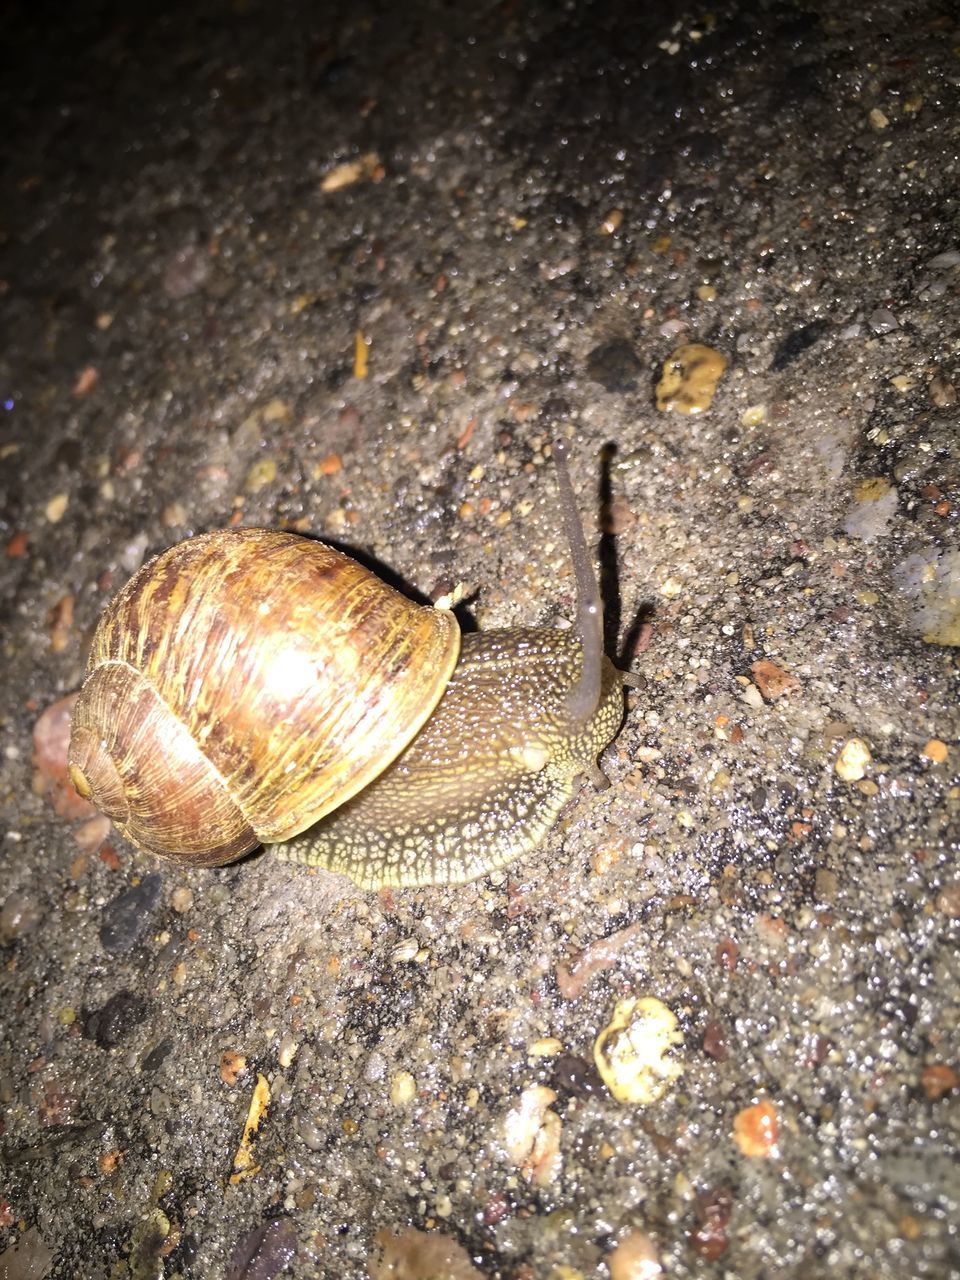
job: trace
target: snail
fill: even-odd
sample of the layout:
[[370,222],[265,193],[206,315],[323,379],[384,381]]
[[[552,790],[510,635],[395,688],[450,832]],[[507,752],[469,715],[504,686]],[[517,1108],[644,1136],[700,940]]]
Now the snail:
[[286,858],[342,872],[366,888],[466,882],[504,865],[540,843],[583,775],[608,786],[596,760],[620,729],[624,708],[623,683],[635,683],[604,656],[601,603],[560,441],[554,447],[558,487],[577,583],[577,626],[570,630],[518,628],[462,635],[451,611],[413,603],[341,551],[290,533],[252,528],[221,530],[187,539],[144,565],[106,608],[95,633],[85,680],[74,713],[68,761],[72,780],[135,845],[192,865],[220,865],[264,843]]

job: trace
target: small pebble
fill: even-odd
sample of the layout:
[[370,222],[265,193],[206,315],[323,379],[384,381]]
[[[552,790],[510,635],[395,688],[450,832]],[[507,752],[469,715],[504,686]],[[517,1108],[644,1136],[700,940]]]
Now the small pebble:
[[898,510],[898,491],[884,476],[874,476],[861,481],[856,487],[853,494],[854,503],[843,522],[844,530],[851,536],[868,543],[884,535],[888,530]]
[[683,333],[689,328],[689,322],[679,318],[673,318],[661,324],[658,331],[662,337],[673,340]]
[[691,1246],[698,1255],[711,1262],[720,1258],[729,1246],[728,1226],[733,1205],[732,1193],[728,1187],[721,1185],[706,1193],[697,1196],[695,1209],[697,1224],[689,1238]]
[[30,897],[21,893],[15,892],[7,897],[0,909],[0,945],[9,945],[31,934],[43,917],[43,913],[38,903]]
[[56,1255],[54,1251],[47,1245],[35,1227],[30,1227],[20,1235],[19,1239],[5,1248],[0,1255],[0,1274],[7,1280],[40,1280],[50,1274]]
[[755,427],[761,425],[767,420],[768,414],[767,406],[764,404],[756,404],[745,409],[741,415],[741,424],[745,427]]
[[715,349],[700,343],[690,343],[676,348],[664,362],[661,377],[656,388],[656,408],[662,412],[675,412],[692,415],[704,412],[712,404],[718,383],[728,364],[727,357]]
[[313,466],[313,475],[318,478],[322,476],[331,476],[336,474],[342,470],[342,457],[337,453],[328,453]]
[[256,494],[274,483],[277,475],[276,461],[268,457],[263,457],[254,462],[248,471],[243,484],[244,491],[250,494]]
[[758,1103],[742,1110],[735,1117],[733,1127],[734,1140],[743,1155],[750,1158],[776,1158],[779,1154],[779,1124],[776,1110],[771,1101],[765,1099]]
[[621,227],[623,220],[623,210],[615,208],[609,211],[602,221],[601,228],[605,234],[611,235],[617,232]]
[[210,274],[211,266],[209,253],[194,243],[189,243],[174,251],[165,264],[162,283],[164,293],[172,300],[184,299],[197,290],[204,284]]
[[561,1054],[553,1063],[552,1082],[558,1089],[563,1089],[576,1097],[585,1098],[597,1094],[603,1087],[603,1081],[593,1062],[574,1054]]
[[729,1049],[728,1038],[722,1024],[715,1019],[708,1023],[703,1036],[703,1048],[705,1053],[714,1060],[720,1062],[726,1062],[729,1056]]
[[247,1068],[246,1056],[234,1050],[226,1050],[221,1055],[219,1067],[219,1073],[223,1083],[232,1087]]
[[298,1247],[297,1229],[292,1218],[275,1218],[270,1221],[256,1227],[245,1235],[234,1248],[224,1280],[273,1280],[283,1274],[296,1255]]
[[419,950],[419,943],[416,937],[411,936],[402,940],[393,946],[391,953],[391,962],[396,965],[408,963],[415,958]]
[[955,385],[942,376],[937,374],[927,386],[931,401],[936,407],[951,407],[957,403],[957,393]]
[[763,697],[759,688],[754,683],[748,683],[743,690],[742,695],[743,701],[755,709],[761,709],[764,705]]
[[74,692],[58,700],[45,709],[36,722],[33,731],[33,762],[36,770],[33,782],[35,792],[46,796],[57,813],[68,820],[93,817],[97,812],[91,804],[79,796],[72,784],[67,769],[67,757],[72,711],[78,695]]
[[402,1070],[395,1073],[391,1081],[390,1092],[390,1099],[392,1104],[399,1107],[408,1105],[417,1097],[417,1088],[414,1076],[408,1071]]
[[79,374],[72,389],[72,394],[78,398],[87,397],[95,388],[99,380],[98,370],[93,366],[86,366]]
[[175,911],[181,914],[188,912],[193,907],[194,901],[194,896],[192,890],[186,886],[179,886],[172,891],[171,898],[171,905]]
[[320,189],[326,193],[335,192],[362,180],[381,181],[383,176],[383,165],[377,152],[368,152],[357,158],[337,164],[321,178]]
[[284,1070],[288,1069],[292,1063],[299,1047],[298,1043],[289,1032],[286,1032],[281,1039],[280,1045],[278,1049],[277,1057],[280,1068]]
[[656,1246],[652,1238],[645,1232],[635,1228],[627,1234],[605,1260],[609,1272],[610,1280],[654,1280],[663,1273]]
[[649,997],[628,997],[617,1002],[612,1019],[598,1036],[594,1046],[594,1057],[597,1068],[611,1093],[619,1102],[645,1104],[657,1100],[684,1071],[683,1063],[673,1052],[684,1041],[675,1015],[662,1001]]
[[48,522],[54,524],[59,522],[64,515],[67,509],[69,501],[69,495],[62,491],[50,499],[46,504],[44,510],[45,517]]
[[157,872],[146,874],[140,883],[122,892],[103,908],[100,941],[106,951],[118,953],[131,950],[150,923],[150,917],[160,903],[163,884],[162,876]]
[[[483,1280],[483,1274],[472,1265],[469,1254],[458,1242],[436,1231],[424,1232],[411,1227],[406,1227],[399,1231],[379,1230],[374,1237],[372,1250],[361,1274],[375,1280]],[[248,1273],[244,1271],[242,1280],[246,1280]],[[231,1275],[226,1280],[235,1280]]]
[[954,1069],[946,1064],[934,1064],[924,1068],[921,1074],[921,1086],[927,1098],[936,1101],[957,1088],[960,1083],[960,1077]]
[[616,339],[592,349],[587,358],[587,375],[590,381],[600,384],[607,392],[622,393],[635,390],[637,385],[637,379],[642,370],[642,366],[632,343],[624,339]]
[[814,891],[816,899],[820,902],[835,902],[838,890],[838,878],[835,872],[826,868],[818,868],[815,874]]
[[533,1058],[554,1057],[561,1053],[563,1048],[562,1042],[555,1037],[546,1037],[533,1041],[527,1048],[527,1055]]
[[89,1039],[94,1039],[101,1048],[109,1049],[120,1045],[146,1017],[149,1005],[142,997],[128,990],[121,990],[112,996],[101,1009],[86,1013],[84,1018],[83,1035]]
[[768,660],[762,659],[753,663],[750,669],[756,683],[763,697],[769,701],[773,701],[799,688],[800,684],[799,680],[792,674]]
[[7,557],[13,559],[22,558],[26,553],[29,541],[29,535],[25,530],[20,530],[13,535],[6,544],[6,553]]
[[872,757],[868,746],[861,738],[851,738],[844,743],[835,764],[835,771],[840,778],[845,781],[857,781],[864,778],[867,766],[870,762]]
[[951,249],[940,253],[926,263],[926,269],[936,271],[944,271],[960,265],[960,249]]
[[876,309],[868,318],[868,323],[873,332],[879,335],[887,333],[899,328],[899,323],[896,316],[887,309]]
[[96,814],[77,827],[73,834],[76,843],[84,852],[93,852],[100,848],[109,835],[110,831],[110,820],[102,814]]
[[557,1094],[547,1086],[537,1085],[524,1090],[517,1106],[511,1109],[504,1121],[505,1150],[508,1157],[526,1179],[538,1186],[547,1186],[560,1175],[562,1161],[560,1142],[562,1123],[558,1114],[551,1109],[551,1104],[556,1101]]
[[291,409],[285,401],[279,398],[274,398],[263,407],[261,416],[264,423],[283,422],[288,421],[291,416]]
[[187,511],[183,504],[178,501],[176,501],[165,506],[161,513],[161,522],[164,528],[178,528],[184,526],[187,521]]

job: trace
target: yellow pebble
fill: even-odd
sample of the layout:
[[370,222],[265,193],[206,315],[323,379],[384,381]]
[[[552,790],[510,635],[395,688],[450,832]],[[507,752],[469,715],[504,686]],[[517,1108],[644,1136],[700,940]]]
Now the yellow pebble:
[[545,1037],[532,1042],[528,1047],[527,1052],[529,1057],[552,1057],[558,1055],[562,1050],[563,1046],[561,1041],[555,1037]]
[[67,493],[61,492],[49,500],[45,507],[45,516],[48,522],[53,523],[58,523],[62,518],[66,511],[69,501],[69,497]]
[[697,414],[707,409],[713,401],[718,382],[728,364],[727,357],[717,350],[703,344],[693,343],[678,346],[664,362],[661,378],[656,388],[656,403],[658,410]]
[[414,1100],[417,1094],[416,1082],[412,1074],[406,1071],[402,1070],[396,1073],[391,1082],[390,1099],[394,1106],[405,1106]]
[[838,776],[845,781],[857,781],[863,778],[866,772],[866,767],[870,762],[872,757],[868,746],[861,738],[851,738],[844,743],[835,765],[835,770]]
[[599,1035],[594,1046],[594,1061],[610,1092],[620,1102],[646,1104],[658,1099],[683,1072],[683,1064],[673,1051],[684,1042],[678,1022],[672,1011],[655,997],[631,998],[619,1000],[610,1022]]

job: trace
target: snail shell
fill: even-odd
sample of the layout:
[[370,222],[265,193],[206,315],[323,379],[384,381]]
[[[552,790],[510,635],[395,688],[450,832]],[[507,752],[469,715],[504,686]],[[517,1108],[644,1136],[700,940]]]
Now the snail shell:
[[135,845],[194,864],[216,865],[232,860],[262,842],[285,841],[361,790],[403,750],[433,711],[458,660],[460,631],[450,612],[416,605],[334,548],[293,535],[258,529],[236,529],[190,538],[145,565],[109,605],[95,634],[87,675],[74,715],[68,767],[77,790],[97,804]]

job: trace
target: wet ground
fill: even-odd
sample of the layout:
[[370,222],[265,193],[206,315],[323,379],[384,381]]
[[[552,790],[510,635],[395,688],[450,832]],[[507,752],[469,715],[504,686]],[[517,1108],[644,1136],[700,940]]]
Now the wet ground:
[[[650,1277],[960,1277],[957,1151],[960,540],[960,27],[947,4],[762,6],[360,4],[169,4],[145,19],[126,6],[17,6],[6,17],[0,227],[3,684],[3,885],[0,894],[0,1277],[502,1277],[517,1280]],[[584,788],[537,852],[468,887],[376,892],[260,854],[219,870],[188,870],[138,852],[56,788],[56,740],[35,766],[31,736],[42,711],[79,686],[97,614],[144,558],[188,535],[231,523],[291,527],[352,546],[431,599],[465,583],[477,627],[563,624],[574,596],[548,453],[556,432],[570,439],[577,496],[602,565],[612,651],[644,680],[603,763],[611,789]],[[662,1018],[660,1097],[638,1102],[642,1010]]]

